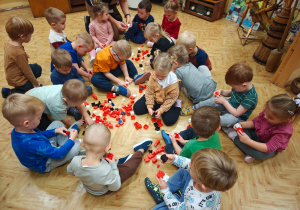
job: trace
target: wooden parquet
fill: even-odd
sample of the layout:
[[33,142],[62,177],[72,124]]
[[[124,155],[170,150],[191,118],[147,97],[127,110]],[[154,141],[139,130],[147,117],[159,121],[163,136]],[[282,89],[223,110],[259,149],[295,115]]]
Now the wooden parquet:
[[[156,204],[144,186],[144,179],[147,175],[151,180],[155,180],[156,165],[141,163],[135,175],[125,182],[119,191],[98,197],[88,194],[84,189],[78,178],[69,176],[66,171],[66,165],[56,169],[50,173],[40,174],[29,170],[20,164],[11,147],[10,138],[12,127],[5,119],[1,117],[0,122],[1,131],[0,148],[0,209],[123,209],[150,209]],[[248,210],[253,209],[289,209],[294,210],[299,209],[300,201],[300,183],[299,179],[300,155],[300,127],[295,125],[293,136],[286,151],[266,161],[257,161],[252,164],[244,164],[244,155],[223,132],[219,131],[223,150],[238,163],[239,179],[233,188],[227,192],[222,193],[221,209],[227,210],[236,209]],[[179,11],[178,17],[182,23],[181,31],[188,30],[192,31],[197,36],[197,44],[207,52],[212,62],[213,67],[212,74],[218,84],[217,88],[229,88],[224,81],[225,72],[231,65],[237,62],[245,62],[253,68],[255,74],[253,81],[259,97],[259,102],[257,107],[250,118],[257,116],[262,110],[266,101],[275,94],[289,92],[270,83],[271,78],[273,74],[265,71],[263,66],[259,65],[252,60],[252,55],[258,46],[257,42],[249,42],[244,48],[240,43],[236,30],[237,25],[229,21],[222,19],[212,23]],[[31,42],[25,45],[26,52],[31,56],[30,62],[40,64],[44,70],[39,82],[45,85],[50,85],[50,51],[48,43],[49,26],[44,18],[33,18],[30,8],[0,13],[1,25],[0,32],[1,46],[8,41],[4,25],[9,18],[17,15],[27,18],[33,23],[35,30]],[[124,126],[112,129],[112,152],[119,158],[132,152],[132,146],[145,138],[151,138],[155,140],[162,137],[156,134],[152,126],[147,130],[135,131],[132,120],[128,119]],[[74,40],[78,32],[85,31],[83,17],[88,12],[80,12],[67,15],[67,26],[65,32],[70,40]],[[171,127],[162,127],[168,132],[174,130],[179,131],[185,129],[188,124],[188,117],[180,117],[178,123]],[[156,22],[161,23],[163,12],[162,6],[154,4],[152,12]],[[7,87],[3,67],[3,50],[0,50],[0,82],[1,86]],[[135,117],[142,124],[152,124],[148,115]],[[176,167],[171,165],[161,168],[170,175],[176,171]],[[137,87],[132,84],[128,88],[140,98]],[[94,92],[103,100],[106,94],[94,88]],[[182,92],[183,106],[185,107],[191,104]],[[116,105],[123,104],[121,96],[114,100]],[[132,43],[133,50],[136,54],[138,45]],[[89,64],[89,54],[84,58]],[[130,12],[132,17],[136,14],[135,10]],[[87,100],[93,102],[92,96]],[[149,67],[145,71],[151,71]],[[1,97],[0,103],[4,102]]]

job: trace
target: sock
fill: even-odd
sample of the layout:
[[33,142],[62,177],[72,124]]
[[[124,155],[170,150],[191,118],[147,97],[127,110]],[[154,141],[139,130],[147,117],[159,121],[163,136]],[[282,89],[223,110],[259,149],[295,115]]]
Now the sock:
[[113,92],[119,92],[119,87],[117,86],[113,86]]
[[138,75],[137,73],[133,78],[135,80]]
[[195,112],[196,108],[195,105],[194,107],[193,105],[192,108]]
[[145,152],[144,149],[140,149],[136,151],[141,151],[143,154]]

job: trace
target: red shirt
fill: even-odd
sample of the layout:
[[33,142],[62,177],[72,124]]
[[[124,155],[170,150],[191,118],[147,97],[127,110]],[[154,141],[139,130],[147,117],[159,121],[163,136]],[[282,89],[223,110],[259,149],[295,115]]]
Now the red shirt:
[[169,21],[166,16],[165,14],[163,17],[162,26],[163,30],[167,32],[170,35],[168,36],[175,38],[173,39],[178,39],[179,30],[180,30],[181,23],[177,17],[176,20],[172,22],[169,22]]

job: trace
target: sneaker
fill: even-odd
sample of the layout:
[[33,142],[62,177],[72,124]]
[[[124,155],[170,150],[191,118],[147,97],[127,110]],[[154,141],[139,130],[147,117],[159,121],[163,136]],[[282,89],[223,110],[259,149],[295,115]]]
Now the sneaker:
[[134,82],[135,80],[135,85],[138,85],[143,83],[148,80],[149,80],[149,79],[151,75],[151,73],[150,72],[146,72],[146,73],[138,75],[135,79]]
[[255,159],[255,158],[252,157],[248,155],[244,158],[244,161],[247,163],[251,163],[256,160]]
[[81,126],[80,122],[76,122],[70,126],[69,129],[69,130],[74,129],[76,129],[78,132],[79,134]]
[[132,154],[130,154],[125,157],[119,159],[117,164],[122,164],[128,161],[132,156]]
[[81,119],[82,118],[82,114],[75,108],[73,107],[69,107],[67,111],[67,114],[74,116],[75,120],[77,121]]
[[2,88],[2,96],[3,98],[7,98],[10,94],[11,93],[11,89],[7,88]]
[[90,59],[90,64],[93,65],[95,58],[96,57],[94,57]]
[[153,143],[152,139],[146,139],[141,142],[133,146],[133,149],[135,152],[139,150],[140,149],[144,149],[144,153],[145,152],[147,151],[149,146]]
[[171,139],[170,140],[169,134],[165,133],[165,131],[163,130],[161,130],[161,134],[166,144],[172,144]]
[[122,86],[118,86],[119,88],[119,92],[117,92],[124,96],[129,97],[131,96],[131,94],[130,90],[125,88]]
[[147,189],[150,193],[154,199],[157,204],[162,203],[163,201],[163,196],[161,195],[159,186],[156,184],[151,182],[151,181],[147,176],[145,179],[145,185]]
[[229,137],[233,142],[234,140],[238,135],[236,131],[232,128],[230,127],[225,127],[223,126],[221,127],[223,132],[226,134],[227,134],[228,138]]
[[186,108],[188,109],[182,109],[181,108],[180,115],[185,116],[192,115],[194,112],[193,106],[190,107]]

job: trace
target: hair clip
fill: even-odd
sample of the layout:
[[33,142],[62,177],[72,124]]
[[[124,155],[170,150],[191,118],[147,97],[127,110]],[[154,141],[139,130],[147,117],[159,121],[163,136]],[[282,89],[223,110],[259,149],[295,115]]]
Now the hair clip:
[[289,110],[288,109],[288,113],[291,115],[294,115],[294,112]]

